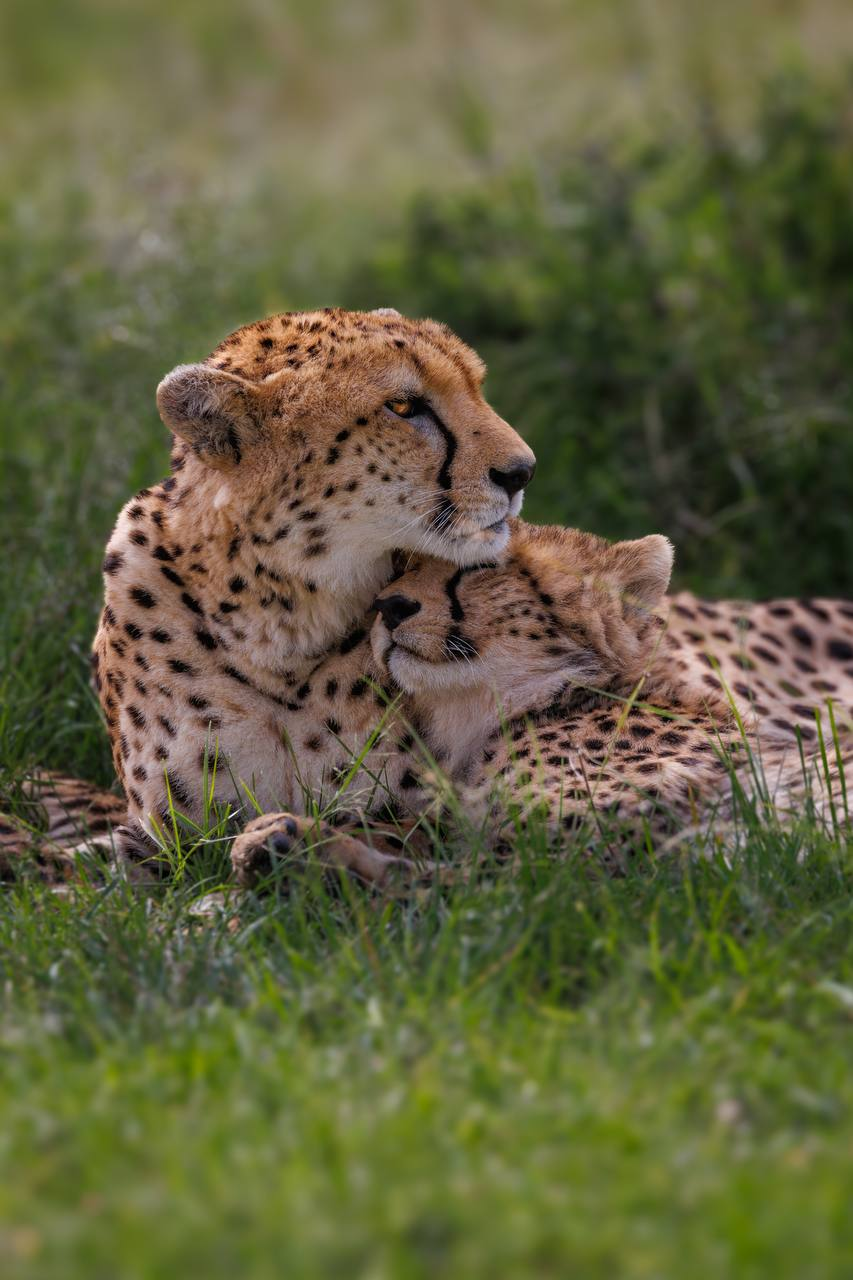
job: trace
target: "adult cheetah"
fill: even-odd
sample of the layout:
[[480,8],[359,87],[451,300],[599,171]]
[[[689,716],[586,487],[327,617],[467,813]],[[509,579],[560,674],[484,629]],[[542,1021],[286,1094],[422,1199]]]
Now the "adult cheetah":
[[158,410],[174,438],[169,477],[131,498],[120,514],[104,558],[105,603],[94,646],[94,676],[130,814],[123,845],[150,851],[150,839],[175,810],[200,817],[205,769],[217,743],[216,797],[240,808],[249,789],[262,809],[281,802],[285,765],[284,722],[313,666],[334,644],[357,645],[361,618],[391,574],[394,549],[428,552],[459,565],[498,559],[509,541],[508,517],[516,515],[536,462],[530,449],[482,398],[483,363],[445,326],[429,320],[409,320],[389,309],[370,313],[327,310],[275,316],[235,331],[201,364],[177,366],[157,389]]

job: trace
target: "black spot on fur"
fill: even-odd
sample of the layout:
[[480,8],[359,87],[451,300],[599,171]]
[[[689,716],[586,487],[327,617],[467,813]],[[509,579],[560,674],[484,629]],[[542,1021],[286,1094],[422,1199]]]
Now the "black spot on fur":
[[191,665],[179,659],[173,658],[168,660],[168,665],[172,671],[178,674],[186,674],[190,676],[194,676],[198,673]]
[[189,791],[184,781],[180,776],[169,770],[167,770],[165,775],[171,795],[173,801],[185,807],[191,806],[191,799]]
[[251,686],[251,681],[244,674],[234,667],[230,665],[226,665],[221,668],[222,672],[239,683],[246,686]]
[[801,643],[804,649],[811,649],[814,642],[812,639],[811,631],[807,631],[799,622],[795,622],[793,627],[790,628],[790,632],[799,645]]
[[782,718],[774,717],[771,722],[779,728],[792,734],[795,735],[797,731],[794,725]]
[[199,602],[187,592],[183,592],[181,596],[182,603],[192,612],[198,615],[203,615],[204,611]]
[[339,647],[339,654],[344,655],[352,651],[364,638],[367,632],[362,628],[357,628],[352,631],[341,643]]
[[149,592],[145,589],[137,586],[132,588],[129,594],[132,600],[133,600],[142,607],[148,609],[154,608],[157,604],[156,598]]

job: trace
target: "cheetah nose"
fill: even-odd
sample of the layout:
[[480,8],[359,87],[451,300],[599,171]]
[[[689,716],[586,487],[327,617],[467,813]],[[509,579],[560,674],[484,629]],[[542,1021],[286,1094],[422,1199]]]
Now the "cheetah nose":
[[377,600],[376,607],[389,631],[393,631],[397,627],[405,620],[419,612],[421,608],[421,604],[401,594],[394,594]]
[[532,479],[535,471],[535,463],[517,462],[504,471],[490,467],[489,476],[493,483],[504,490],[511,497],[527,486]]

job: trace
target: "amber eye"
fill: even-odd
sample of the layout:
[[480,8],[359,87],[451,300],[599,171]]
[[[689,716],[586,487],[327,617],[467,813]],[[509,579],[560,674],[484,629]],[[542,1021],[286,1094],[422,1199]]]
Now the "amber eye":
[[392,399],[384,403],[385,407],[398,416],[404,418],[410,418],[415,416],[424,409],[423,402],[416,397]]

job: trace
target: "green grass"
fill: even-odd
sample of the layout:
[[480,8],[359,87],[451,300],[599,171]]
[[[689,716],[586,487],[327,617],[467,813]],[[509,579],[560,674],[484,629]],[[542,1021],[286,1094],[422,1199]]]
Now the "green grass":
[[[110,758],[87,678],[103,547],[117,509],[133,490],[163,474],[168,453],[152,390],[170,365],[203,355],[232,327],[279,308],[330,304],[394,306],[447,320],[488,357],[490,398],[535,446],[541,465],[526,512],[615,536],[664,531],[677,542],[679,581],[711,594],[847,593],[853,548],[853,293],[852,20],[841,0],[680,5],[398,3],[231,5],[74,1],[64,6],[4,5],[0,105],[11,128],[0,171],[0,511],[0,793],[38,762],[109,784]],[[598,881],[574,860],[551,864],[531,837],[522,874],[392,907],[301,881],[289,899],[232,899],[224,913],[202,922],[191,907],[225,878],[228,845],[215,838],[194,851],[172,882],[148,893],[96,879],[63,898],[25,879],[0,900],[0,1255],[4,1277],[418,1276],[846,1277],[853,1263],[846,1189],[851,1182],[853,963],[850,841],[816,829],[807,818],[789,834],[753,816],[736,863],[677,856],[655,867],[642,850],[624,880]]]
[[355,891],[340,901],[308,883],[281,904],[243,899],[211,924],[192,923],[189,904],[216,880],[183,883],[145,900],[117,885],[58,900],[21,887],[0,916],[0,965],[15,990],[3,1023],[0,1102],[4,1176],[0,1204],[13,1276],[317,1274],[427,1276],[440,1268],[466,1275],[681,1275],[685,1256],[695,1276],[843,1276],[849,1263],[849,1044],[853,973],[849,912],[850,872],[829,843],[807,841],[811,857],[799,864],[797,840],[757,840],[738,868],[688,862],[596,884],[578,864],[547,865],[535,853],[518,882],[501,878],[443,900],[381,908]]

